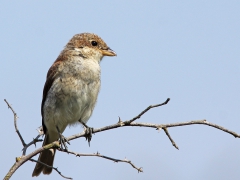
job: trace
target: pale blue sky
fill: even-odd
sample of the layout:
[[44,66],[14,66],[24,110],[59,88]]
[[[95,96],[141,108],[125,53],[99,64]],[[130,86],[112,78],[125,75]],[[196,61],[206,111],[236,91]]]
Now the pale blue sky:
[[[14,162],[16,156],[20,156],[22,147],[13,125],[13,116],[3,100],[5,98],[12,104],[19,117],[18,126],[26,142],[30,142],[37,133],[35,129],[41,125],[41,118],[40,109],[43,87],[47,71],[62,49],[73,35],[83,32],[93,32],[102,37],[113,50],[117,52],[118,56],[114,58],[105,57],[101,64],[102,70],[102,85],[97,105],[88,125],[97,128],[116,123],[119,115],[123,120],[131,119],[149,105],[164,102],[168,96],[171,100],[168,105],[152,110],[143,116],[138,122],[157,123],[170,123],[204,119],[240,133],[240,86],[239,82],[240,74],[240,1],[235,0],[229,1],[160,1],[117,1],[113,0],[97,1],[54,1],[48,2],[24,1],[1,1],[0,13],[1,35],[0,33],[1,81],[0,105],[1,113],[1,166],[0,177],[2,179]],[[227,179],[240,180],[240,140],[228,134],[210,127],[201,125],[172,128],[168,130],[181,150],[176,150],[171,144],[163,131],[158,132],[153,129],[129,127],[99,133],[93,136],[90,149],[85,139],[79,139],[71,142],[70,150],[82,153],[92,153],[99,152],[105,155],[121,159],[126,158],[131,160],[137,167],[143,167],[144,173],[139,173],[128,164],[116,163],[95,157],[83,157],[79,158],[63,153],[57,152],[54,166],[59,168],[62,173],[75,179],[140,179],[189,180],[216,179],[220,180]],[[13,180],[26,179],[32,179],[31,175],[35,164],[27,161],[13,176]],[[63,135],[67,136],[83,131],[79,125],[66,130]],[[53,172],[50,176],[40,176],[34,179],[62,179],[57,173]],[[32,152],[36,148],[32,147],[27,152]],[[40,142],[37,147],[41,146]]]

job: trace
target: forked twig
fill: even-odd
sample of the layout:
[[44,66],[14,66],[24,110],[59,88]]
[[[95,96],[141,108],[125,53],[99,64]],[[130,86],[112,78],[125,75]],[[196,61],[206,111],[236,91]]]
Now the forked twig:
[[19,131],[17,125],[17,120],[18,118],[16,113],[13,109],[11,105],[10,105],[6,99],[3,100],[6,102],[6,103],[9,109],[11,109],[12,113],[13,111],[14,119],[14,123],[15,129],[22,143],[23,147],[26,145],[26,144]]
[[133,168],[137,169],[138,172],[143,172],[142,167],[139,168],[134,165],[131,161],[126,159],[126,158],[123,160],[117,159],[110,157],[102,155],[98,152],[93,154],[75,153],[77,152],[69,151],[68,149],[68,151],[60,149],[58,149],[59,151],[64,152],[71,154],[72,154],[78,157],[83,156],[93,156],[102,158],[110,160],[116,162],[122,162],[130,164]]
[[162,128],[168,137],[174,147],[179,150],[178,146],[176,144],[172,138],[171,137],[166,127],[164,127]]
[[[227,129],[223,127],[216,124],[211,123],[205,120],[196,120],[192,121],[175,123],[165,124],[157,124],[143,123],[139,123],[133,122],[136,120],[140,118],[144,114],[151,109],[157,107],[162,106],[168,103],[170,99],[168,98],[166,101],[161,104],[153,105],[152,105],[148,107],[135,117],[129,120],[125,121],[122,121],[119,117],[119,121],[115,124],[114,124],[100,128],[94,129],[93,128],[92,133],[98,133],[104,131],[122,127],[130,126],[147,127],[154,128],[158,130],[163,129],[165,133],[168,137],[174,147],[178,149],[178,147],[174,141],[171,137],[167,129],[168,128],[182,126],[190,125],[199,124],[205,125],[213,127],[230,134],[237,138],[240,138],[240,135],[233,131]],[[7,174],[4,179],[8,180],[17,169],[24,163],[29,160],[36,162],[39,162],[30,158],[42,152],[43,150],[51,148],[55,148],[59,150],[64,152],[65,151],[59,149],[59,143],[60,142],[56,141],[52,143],[40,148],[29,154],[28,155],[17,158],[15,163],[12,167]],[[117,159],[106,156],[100,155],[100,153],[92,154],[83,154],[77,153],[70,151],[66,152],[78,156],[94,156],[103,158],[116,162],[123,162],[128,163],[134,168],[138,170],[138,172],[143,172],[141,167],[139,168],[138,168],[130,161],[126,159],[122,160]],[[14,123],[16,131],[24,147],[23,149],[24,155],[25,155],[27,147],[40,141],[42,141],[38,139],[41,136],[39,135],[31,142],[27,144],[24,141],[19,131],[18,130],[16,121],[17,119],[17,115],[13,109],[8,102],[4,99],[8,106],[12,111],[14,115]],[[66,138],[69,141],[82,137],[85,137],[85,132],[81,132],[83,133],[76,134]],[[59,172],[56,167],[55,169],[58,173]],[[64,177],[67,178],[60,173],[59,174]]]
[[25,156],[26,154],[26,152],[27,148],[33,144],[35,144],[36,146],[36,142],[40,142],[43,140],[39,139],[40,135],[39,135],[30,142],[27,145],[25,142],[19,130],[18,129],[17,124],[17,120],[18,118],[16,113],[12,107],[5,98],[4,100],[6,103],[9,109],[11,109],[12,113],[13,111],[14,119],[14,126],[17,133],[22,143],[23,146],[22,153],[23,151],[22,156]]
[[41,139],[39,139],[41,135],[37,135],[37,137],[32,140],[32,141],[25,145],[23,149],[22,148],[23,154],[21,155],[26,155],[26,152],[27,148],[34,144],[36,148],[36,143],[39,142],[44,141]]

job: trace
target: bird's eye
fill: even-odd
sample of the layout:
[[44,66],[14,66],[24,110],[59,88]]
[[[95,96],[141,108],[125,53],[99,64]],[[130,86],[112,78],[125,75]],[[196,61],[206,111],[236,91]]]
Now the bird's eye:
[[91,42],[92,46],[97,46],[99,44],[95,41],[93,41]]

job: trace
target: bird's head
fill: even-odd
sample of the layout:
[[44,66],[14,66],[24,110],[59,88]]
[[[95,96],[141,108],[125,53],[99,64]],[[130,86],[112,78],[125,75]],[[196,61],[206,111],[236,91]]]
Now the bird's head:
[[66,48],[74,51],[74,53],[79,54],[77,55],[81,56],[92,59],[92,58],[100,60],[105,56],[116,56],[117,54],[111,49],[107,46],[107,45],[98,35],[90,33],[80,33],[82,34],[77,34],[73,36],[71,40],[67,43]]

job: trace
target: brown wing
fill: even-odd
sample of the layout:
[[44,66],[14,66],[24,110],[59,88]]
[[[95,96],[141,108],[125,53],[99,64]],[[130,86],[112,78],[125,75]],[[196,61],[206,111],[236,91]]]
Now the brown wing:
[[44,133],[45,135],[47,130],[45,125],[44,122],[43,107],[49,90],[51,87],[54,81],[55,77],[58,67],[61,62],[56,60],[54,64],[52,65],[48,71],[47,76],[47,78],[44,86],[42,100],[41,108],[42,120],[42,125]]

